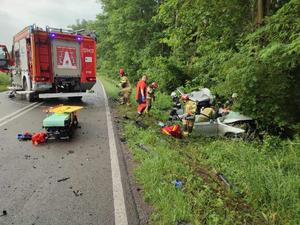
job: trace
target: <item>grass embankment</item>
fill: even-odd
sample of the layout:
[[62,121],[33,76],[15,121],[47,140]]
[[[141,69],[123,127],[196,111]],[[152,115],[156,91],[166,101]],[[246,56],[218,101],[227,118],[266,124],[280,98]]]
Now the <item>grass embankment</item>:
[[10,78],[8,74],[4,73],[1,73],[0,71],[0,92],[8,90],[7,89],[8,84],[9,86],[9,78]]
[[[151,219],[153,224],[184,224],[188,222],[195,224],[299,224],[300,218],[300,165],[299,161],[300,155],[300,138],[293,141],[283,141],[273,137],[266,137],[263,145],[255,143],[217,138],[213,139],[203,138],[190,138],[187,142],[173,139],[160,133],[159,128],[155,123],[156,118],[166,118],[167,114],[164,110],[170,103],[168,96],[160,94],[154,106],[151,116],[146,116],[145,123],[149,125],[148,129],[137,128],[133,120],[123,120],[123,128],[130,148],[138,165],[134,172],[139,183],[143,186],[145,200],[153,206],[154,210]],[[134,118],[135,112],[135,107],[119,106],[115,105],[116,109],[122,114],[126,114],[129,118]],[[109,95],[114,99],[117,95],[118,89],[108,80],[102,79]],[[219,172],[223,173],[231,184],[229,188],[215,175]],[[183,181],[183,188],[176,188],[172,182],[175,178]],[[144,144],[149,151],[144,150],[137,145]]]

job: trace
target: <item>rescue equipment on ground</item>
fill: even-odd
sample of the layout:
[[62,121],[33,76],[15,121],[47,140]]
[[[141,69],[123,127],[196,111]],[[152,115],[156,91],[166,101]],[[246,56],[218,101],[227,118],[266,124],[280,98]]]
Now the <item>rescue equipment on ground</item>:
[[47,136],[47,139],[67,139],[69,140],[72,136],[74,131],[78,126],[78,121],[77,117],[76,112],[83,108],[83,107],[79,106],[61,105],[54,107],[46,111],[51,114],[43,120],[43,128],[45,128]]
[[182,137],[181,127],[177,124],[173,125],[167,126],[163,126],[161,129],[161,130],[164,134],[177,138],[181,139]]
[[17,139],[20,141],[27,141],[32,139],[32,134],[28,132],[24,132],[26,133],[21,133],[17,134]]
[[33,135],[31,141],[32,139],[32,144],[36,145],[45,143],[46,141],[46,137],[47,139],[46,133],[42,132],[38,132],[40,133],[36,133]]

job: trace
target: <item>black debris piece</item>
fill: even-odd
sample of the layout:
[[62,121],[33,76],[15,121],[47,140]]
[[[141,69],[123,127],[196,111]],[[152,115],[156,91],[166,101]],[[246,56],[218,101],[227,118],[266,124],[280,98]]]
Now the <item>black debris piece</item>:
[[79,190],[75,190],[77,191],[73,190],[74,195],[77,197],[82,195],[83,193]]
[[126,142],[126,138],[125,137],[121,137],[120,140],[123,144],[124,143]]
[[71,178],[69,177],[65,177],[67,178],[63,178],[56,181],[58,182],[62,182],[67,180]]
[[1,216],[6,216],[7,215],[7,211],[5,210],[3,210],[2,213],[2,215],[0,215]]

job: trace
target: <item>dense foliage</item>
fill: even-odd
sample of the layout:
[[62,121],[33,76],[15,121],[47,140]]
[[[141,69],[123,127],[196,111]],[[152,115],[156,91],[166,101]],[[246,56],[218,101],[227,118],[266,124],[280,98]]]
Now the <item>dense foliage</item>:
[[[168,95],[159,92],[159,101],[154,104],[150,114],[145,121],[147,129],[138,128],[131,119],[120,120],[118,124],[121,125],[128,145],[133,154],[136,163],[135,176],[142,186],[144,199],[153,206],[153,211],[150,224],[209,224],[213,225],[220,224],[243,224],[264,225],[299,224],[300,218],[300,191],[300,181],[299,177],[300,167],[299,161],[300,153],[300,137],[296,137],[293,141],[281,139],[277,137],[266,136],[263,144],[218,138],[212,138],[190,137],[188,142],[173,139],[160,133],[156,121],[167,117],[168,113],[163,111],[166,105],[170,104],[170,99]],[[110,98],[118,98],[118,89],[109,78],[100,77]],[[218,173],[222,173],[230,184],[230,188],[225,190],[219,186],[215,179],[209,179],[208,174],[212,175]],[[126,114],[128,118],[134,118],[136,105],[134,102],[132,107],[116,106],[117,111],[122,115]],[[172,183],[176,178],[183,182],[182,188],[176,189]],[[148,150],[141,148],[141,144],[145,145]]]
[[[257,119],[264,129],[270,131],[276,129],[276,132],[299,130],[300,111],[300,65],[299,61],[300,47],[300,0],[290,0],[267,1],[259,0],[231,0],[225,1],[219,0],[100,0],[102,11],[95,21],[77,23],[77,27],[81,26],[96,30],[98,38],[98,65],[102,74],[116,78],[120,67],[124,67],[132,81],[136,81],[144,72],[159,82],[160,90],[169,92],[180,86],[184,86],[188,89],[202,86],[210,88],[218,95],[228,96],[233,92],[238,92],[239,100],[236,106],[238,110]],[[260,3],[264,7],[260,10],[265,13],[263,23],[256,24]]]

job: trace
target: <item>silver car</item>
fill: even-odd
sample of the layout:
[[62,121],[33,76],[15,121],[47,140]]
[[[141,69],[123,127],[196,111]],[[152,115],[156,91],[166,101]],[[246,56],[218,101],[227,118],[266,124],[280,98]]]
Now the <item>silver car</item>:
[[[203,88],[198,91],[194,91],[189,94],[190,100],[197,102],[197,111],[194,125],[194,129],[193,133],[197,136],[205,136],[209,137],[216,136],[222,136],[234,138],[235,137],[243,137],[243,138],[247,137],[256,129],[255,125],[255,121],[251,118],[243,115],[237,112],[230,111],[229,113],[223,116],[215,118],[206,118],[207,121],[203,122],[199,118],[201,114],[200,109],[200,107],[204,107],[212,103],[213,99],[213,96],[208,88]],[[183,110],[181,109],[177,111],[178,116],[183,115]],[[180,94],[184,94],[179,89]],[[207,116],[203,114],[202,115]]]
[[205,136],[209,137],[216,136],[235,137],[242,137],[242,136],[245,132],[245,130],[243,129],[228,125],[223,122],[221,122],[225,119],[222,117],[217,118],[213,120],[214,119],[212,119],[207,122],[197,122],[197,116],[199,115],[196,115],[196,121],[194,124],[194,132],[193,130],[194,135]]

